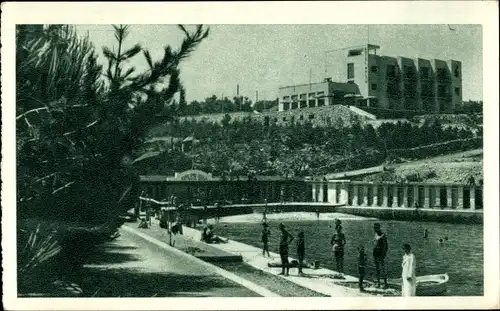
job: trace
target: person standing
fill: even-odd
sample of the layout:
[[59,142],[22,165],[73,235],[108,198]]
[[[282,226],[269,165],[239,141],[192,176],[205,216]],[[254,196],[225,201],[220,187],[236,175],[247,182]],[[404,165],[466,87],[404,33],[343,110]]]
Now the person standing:
[[297,244],[298,267],[298,275],[303,275],[302,268],[304,260],[305,254],[305,245],[304,232],[302,231],[300,231],[298,235]]
[[381,231],[380,223],[374,223],[375,239],[375,245],[373,249],[373,255],[375,264],[377,281],[377,287],[380,287],[380,280],[381,274],[384,279],[384,288],[388,288],[386,271],[385,264],[385,259],[388,249],[388,244],[386,235]]
[[263,226],[262,235],[261,239],[263,243],[263,248],[262,253],[264,257],[266,252],[267,252],[268,257],[270,257],[269,250],[269,246],[268,246],[270,231],[266,222],[265,222],[261,225]]
[[343,274],[343,269],[344,251],[344,247],[346,243],[346,239],[344,234],[342,231],[342,227],[343,226],[340,225],[336,226],[336,231],[332,237],[331,242],[332,247],[336,264],[336,271],[342,274]]
[[415,256],[412,252],[409,244],[403,244],[404,253],[402,263],[402,296],[407,297],[416,296],[416,261]]
[[342,223],[340,219],[336,218],[335,218],[334,222],[335,228],[336,231],[338,227],[341,226],[341,222]]
[[282,266],[282,272],[278,275],[283,275],[288,276],[289,274],[289,269],[288,250],[289,244],[294,238],[286,230],[284,224],[280,223],[279,225],[279,229],[281,232],[279,250]]

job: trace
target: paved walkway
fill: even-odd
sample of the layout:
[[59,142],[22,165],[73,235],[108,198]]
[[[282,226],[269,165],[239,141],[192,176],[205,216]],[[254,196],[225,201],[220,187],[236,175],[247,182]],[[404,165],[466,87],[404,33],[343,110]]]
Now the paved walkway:
[[[325,295],[335,297],[355,297],[372,296],[372,294],[359,292],[358,288],[350,288],[335,283],[343,281],[332,279],[336,272],[325,268],[315,269],[302,269],[306,276],[297,276],[297,268],[291,268],[289,277],[279,276],[292,282]],[[256,247],[231,240],[227,243],[221,244],[211,244],[211,246],[232,254],[240,255],[243,257],[243,261],[260,270],[276,275],[281,272],[281,268],[271,268],[267,266],[270,259],[262,256],[262,250]],[[192,238],[196,240],[200,239],[201,232],[190,228],[184,227],[184,235]],[[344,282],[354,283],[359,280],[355,277],[346,275]],[[278,261],[280,257],[279,254],[270,252],[273,262]],[[290,261],[295,259],[290,257]]]
[[[196,257],[209,262],[216,266],[263,287],[283,297],[321,297],[325,296],[315,291],[298,285],[285,279],[255,268],[243,262],[241,256],[229,253],[202,242],[197,239],[193,239],[188,236],[177,234],[172,236],[172,242],[175,242],[175,248]],[[167,243],[170,241],[169,236],[166,230],[159,227],[157,219],[155,219],[152,226],[147,229],[138,229],[136,223],[127,223],[124,225],[151,237]]]
[[121,236],[112,242],[105,244],[101,252],[96,252],[96,256],[92,256],[92,260],[84,266],[82,285],[85,297],[231,297],[275,296],[270,291],[245,280],[236,279],[229,273],[173,248],[163,242],[136,232],[131,228],[124,226],[120,229]]

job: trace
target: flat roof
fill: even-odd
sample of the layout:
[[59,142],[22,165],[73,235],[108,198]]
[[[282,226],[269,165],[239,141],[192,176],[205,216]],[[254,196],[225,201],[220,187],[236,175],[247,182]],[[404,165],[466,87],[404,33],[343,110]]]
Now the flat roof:
[[314,85],[316,85],[328,83],[328,81],[322,81],[324,82],[319,82],[305,83],[292,85],[279,87],[279,89],[283,89],[287,88],[303,86]]
[[358,89],[357,85],[351,83],[343,82],[326,81],[322,82],[310,83],[304,84],[300,84],[288,86],[281,87],[279,88],[280,90],[285,89],[287,89],[295,87],[299,87],[303,86],[314,85],[327,84],[329,89],[330,88],[334,91],[332,92],[338,91],[349,92],[358,93]]

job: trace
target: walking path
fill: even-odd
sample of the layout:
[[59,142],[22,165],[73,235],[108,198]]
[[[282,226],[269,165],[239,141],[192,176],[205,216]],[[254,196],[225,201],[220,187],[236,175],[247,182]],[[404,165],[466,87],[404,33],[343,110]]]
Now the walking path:
[[162,249],[166,250],[172,253],[185,258],[179,258],[182,260],[189,260],[196,263],[196,265],[206,268],[207,271],[215,272],[219,275],[224,277],[262,296],[267,297],[280,297],[276,294],[263,287],[251,282],[225,270],[215,266],[202,260],[187,254],[182,251],[172,247],[168,245],[168,244],[150,236],[131,227],[127,226],[122,226],[123,230],[134,234],[149,242],[158,246]]
[[300,286],[285,279],[255,268],[243,262],[241,256],[232,254],[213,247],[211,244],[207,244],[195,239],[179,234],[175,234],[170,237],[166,230],[159,227],[158,220],[154,219],[152,226],[146,229],[141,229],[137,228],[137,223],[126,223],[124,225],[156,239],[167,242],[167,244],[172,243],[175,248],[193,256],[208,262],[218,267],[235,274],[240,277],[266,288],[271,291],[283,297],[323,297],[324,295],[310,289]]
[[276,296],[273,292],[233,275],[230,273],[171,247],[165,243],[150,237],[130,227],[123,226],[120,230],[121,236],[112,242],[104,244],[102,250],[97,252],[90,262],[84,266],[83,277],[81,284],[86,297],[225,297],[241,297]]

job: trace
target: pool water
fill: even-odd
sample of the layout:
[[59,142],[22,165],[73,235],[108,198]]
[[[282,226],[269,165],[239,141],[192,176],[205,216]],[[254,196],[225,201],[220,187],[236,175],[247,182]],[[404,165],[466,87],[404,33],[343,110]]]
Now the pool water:
[[[386,260],[388,278],[397,278],[401,276],[402,245],[406,243],[410,244],[417,260],[416,276],[431,274],[439,274],[447,272],[450,278],[447,295],[454,296],[482,296],[484,291],[483,280],[483,225],[448,224],[425,222],[403,221],[384,221],[363,219],[361,220],[342,220],[342,226],[347,240],[344,259],[344,273],[351,275],[357,275],[357,250],[359,246],[363,245],[368,256],[366,280],[374,280],[375,274],[372,253],[374,234],[372,225],[376,222],[381,223],[383,232],[388,235],[389,250]],[[335,264],[330,244],[330,240],[333,233],[333,221],[283,221],[288,231],[296,237],[300,229],[304,231],[306,244],[306,260],[310,261],[319,260],[321,265],[331,269],[335,269]],[[217,234],[248,244],[261,247],[261,233],[262,227],[260,223],[221,223],[215,226]],[[278,253],[279,233],[278,227],[279,221],[269,221],[271,233],[270,242],[270,250]],[[290,247],[290,256],[296,257],[296,247],[293,241]],[[448,240],[440,244],[439,239],[447,236]],[[424,229],[429,231],[428,238],[424,239]]]

